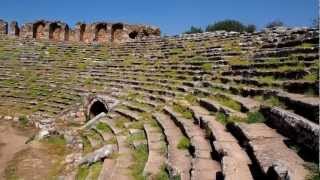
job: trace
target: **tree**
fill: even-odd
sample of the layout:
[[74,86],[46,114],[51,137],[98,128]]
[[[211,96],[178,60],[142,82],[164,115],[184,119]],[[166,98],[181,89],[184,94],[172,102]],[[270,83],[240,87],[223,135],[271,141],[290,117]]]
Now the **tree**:
[[198,27],[200,28],[193,26],[191,26],[190,30],[189,30],[183,33],[188,34],[201,33],[203,32],[202,28]]
[[256,31],[256,26],[252,24],[249,24],[246,28],[246,32],[251,33],[252,33]]
[[271,28],[284,26],[284,23],[283,22],[279,20],[274,20],[276,21],[273,21],[267,24],[266,27],[267,28]]
[[209,24],[206,29],[207,32],[211,32],[220,30],[231,31],[242,32],[246,31],[246,26],[240,22],[236,20],[230,20],[229,19],[225,20],[216,22],[213,24]]

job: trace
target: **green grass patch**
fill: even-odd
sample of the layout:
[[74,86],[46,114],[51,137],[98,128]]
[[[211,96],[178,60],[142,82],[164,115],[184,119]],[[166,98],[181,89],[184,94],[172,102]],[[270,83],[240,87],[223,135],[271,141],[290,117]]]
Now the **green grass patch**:
[[248,65],[250,64],[249,60],[246,60],[238,56],[234,56],[229,58],[228,57],[228,61],[230,65]]
[[192,94],[186,94],[188,95],[184,96],[184,99],[189,102],[189,103],[193,105],[197,104],[197,97]]
[[18,120],[20,125],[25,126],[27,126],[29,122],[29,119],[25,116],[19,116]]
[[134,163],[131,167],[131,173],[135,180],[143,180],[147,179],[143,176],[143,172],[145,165],[145,164],[148,158],[148,150],[147,145],[140,145],[134,150],[132,156],[133,154]]
[[79,165],[76,176],[76,180],[85,180],[89,173],[89,166],[85,165],[81,165],[80,167]]
[[91,171],[90,175],[90,179],[94,180],[98,180],[99,175],[102,168],[102,166],[103,166],[101,161],[99,161],[91,165],[90,166],[90,173]]
[[237,111],[241,111],[241,104],[223,95],[214,95],[216,96],[211,96],[210,98],[220,103],[220,104],[235,110]]
[[83,149],[84,153],[87,153],[92,152],[93,148],[90,143],[90,142],[86,136],[81,136],[82,138],[83,145]]
[[205,61],[209,60],[205,57],[201,56],[196,56],[192,58],[189,60],[196,62],[201,61]]
[[311,81],[315,81],[319,79],[319,75],[318,74],[314,72],[315,73],[312,73],[308,74],[303,77],[303,80]]
[[159,172],[155,175],[154,179],[157,180],[169,180],[170,179],[168,174],[166,170],[165,169],[165,165],[162,165]]
[[178,149],[186,149],[184,150],[188,149],[189,149],[189,148],[191,144],[190,145],[190,140],[186,137],[182,137],[182,139],[181,137],[177,146]]
[[257,78],[257,82],[258,80],[259,82],[267,84],[269,86],[270,86],[276,81],[274,77],[272,76],[264,76],[266,77],[261,77]]
[[130,145],[131,144],[135,141],[144,140],[146,139],[146,137],[144,133],[134,133],[136,134],[132,134],[128,136],[127,141]]
[[97,129],[103,132],[112,132],[111,128],[105,123],[99,122],[96,126]]
[[302,43],[302,44],[297,46],[297,47],[302,48],[312,48],[315,46],[313,44],[309,43]]
[[255,112],[249,112],[247,118],[247,122],[250,123],[261,123],[265,122],[265,118],[262,113],[261,113],[257,111]]
[[192,119],[193,117],[192,113],[185,107],[179,104],[176,104],[176,102],[173,106],[173,110],[181,114],[182,116],[183,117],[187,119]]
[[219,111],[216,115],[216,120],[223,124],[227,124],[228,123],[228,119],[226,115],[224,113],[220,112]]
[[212,70],[212,64],[210,63],[205,63],[201,65],[203,66],[202,67],[203,71],[207,72],[211,72]]

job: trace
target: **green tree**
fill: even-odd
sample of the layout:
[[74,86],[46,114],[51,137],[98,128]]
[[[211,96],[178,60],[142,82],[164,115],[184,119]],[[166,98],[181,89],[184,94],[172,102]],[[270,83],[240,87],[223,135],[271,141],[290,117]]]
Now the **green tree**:
[[266,27],[267,28],[271,28],[284,26],[284,23],[283,22],[279,20],[274,20],[276,21],[273,21],[267,24]]
[[249,24],[246,28],[246,32],[251,33],[252,33],[256,31],[256,26],[252,24]]
[[242,32],[246,31],[246,29],[247,27],[239,21],[235,20],[232,20],[229,19],[225,20],[216,22],[213,24],[209,24],[206,29],[207,32],[211,32],[220,30],[231,31]]
[[202,33],[203,32],[202,28],[193,26],[191,26],[191,28],[187,31],[184,33],[187,34]]

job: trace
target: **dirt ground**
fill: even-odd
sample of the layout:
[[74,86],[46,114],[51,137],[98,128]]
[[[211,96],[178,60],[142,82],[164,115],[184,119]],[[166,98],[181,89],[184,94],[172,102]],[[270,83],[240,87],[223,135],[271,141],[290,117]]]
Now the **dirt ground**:
[[47,143],[33,141],[28,144],[24,143],[36,132],[33,130],[28,130],[15,127],[11,123],[0,120],[0,179],[7,179],[5,180],[16,179],[39,180],[55,178],[55,176],[60,169],[61,165],[60,164],[62,156],[61,155],[61,151],[57,151],[57,148]]

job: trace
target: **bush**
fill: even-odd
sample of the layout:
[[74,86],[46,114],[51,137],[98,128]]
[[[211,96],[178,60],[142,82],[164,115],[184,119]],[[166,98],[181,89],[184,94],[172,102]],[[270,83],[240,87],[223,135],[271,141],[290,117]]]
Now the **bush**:
[[182,137],[179,141],[178,145],[177,146],[178,149],[188,149],[190,146],[190,142],[188,138],[184,137]]
[[207,32],[211,32],[221,30],[229,31],[244,32],[251,32],[251,33],[255,31],[256,30],[256,26],[252,24],[251,24],[247,26],[240,22],[241,21],[233,20],[222,20],[224,21],[219,21],[213,24],[209,24],[206,29]]
[[273,21],[267,24],[266,27],[267,28],[271,28],[284,26],[284,23],[283,22],[279,20],[274,20],[276,21]]
[[26,116],[19,116],[18,120],[21,125],[26,126],[28,124],[29,120]]
[[189,28],[191,29],[183,33],[186,34],[192,34],[199,33],[203,33],[203,32],[202,28],[198,27],[200,28],[193,26],[192,26]]
[[247,26],[246,31],[246,32],[251,33],[252,33],[256,31],[256,26],[252,24],[251,24]]

